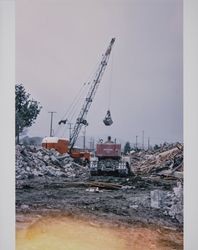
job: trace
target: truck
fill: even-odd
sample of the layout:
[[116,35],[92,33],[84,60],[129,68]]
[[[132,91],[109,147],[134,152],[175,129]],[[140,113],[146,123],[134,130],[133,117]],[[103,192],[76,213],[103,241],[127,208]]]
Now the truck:
[[103,143],[102,139],[98,144],[97,142],[96,147],[95,156],[90,158],[90,172],[91,176],[109,175],[118,176],[129,176],[131,173],[130,166],[130,162],[123,156],[122,155],[121,148],[121,144],[116,143],[116,140],[114,141],[111,140],[111,136],[108,136],[108,137],[107,141]]

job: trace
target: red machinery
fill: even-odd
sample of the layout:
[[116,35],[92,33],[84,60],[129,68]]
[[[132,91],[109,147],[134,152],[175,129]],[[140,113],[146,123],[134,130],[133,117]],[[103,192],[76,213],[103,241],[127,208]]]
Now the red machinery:
[[90,165],[90,169],[91,175],[109,175],[128,176],[130,173],[129,162],[126,161],[124,157],[122,157],[121,152],[121,144],[117,144],[116,142],[111,141],[111,137],[109,136],[107,141],[103,143],[103,142],[98,143],[96,146],[96,156],[93,161],[91,158]]
[[108,159],[106,158],[120,159],[121,155],[121,144],[117,144],[112,141],[111,142],[111,137],[109,136],[107,141],[104,143],[98,143],[96,146],[96,157],[98,157],[100,159]]

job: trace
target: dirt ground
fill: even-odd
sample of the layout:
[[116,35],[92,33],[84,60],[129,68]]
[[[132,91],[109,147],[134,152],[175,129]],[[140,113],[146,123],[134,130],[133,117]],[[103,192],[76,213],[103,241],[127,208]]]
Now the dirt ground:
[[99,249],[108,250],[155,250],[183,250],[183,233],[173,230],[149,226],[129,226],[118,225],[114,223],[109,223],[105,220],[98,220],[92,218],[72,216],[66,215],[53,216],[45,215],[41,216],[37,215],[24,214],[16,216],[20,222],[17,223],[16,242],[16,250],[29,250],[33,249],[38,250],[45,250],[43,249],[52,250],[63,250],[67,249],[74,250],[101,250]]
[[[182,230],[182,225],[175,220],[168,216],[160,209],[152,208],[150,198],[150,191],[158,189],[161,190],[170,190],[175,183],[173,180],[161,180],[155,181],[148,178],[133,177],[127,178],[105,176],[103,177],[90,177],[82,181],[83,180],[77,178],[73,179],[63,178],[41,178],[27,179],[17,183],[16,194],[16,210],[17,214],[22,213],[41,213],[39,214],[54,213],[81,214],[104,219],[108,221],[115,221],[116,223],[137,224],[152,224],[166,227],[170,227]],[[99,190],[89,187],[91,183],[95,183],[96,182],[120,184],[123,188],[113,189],[98,188]]]
[[[65,245],[69,245],[71,250],[93,249],[93,239],[98,239],[97,245],[94,245],[94,249],[115,250],[141,249],[162,250],[176,250],[183,249],[183,154],[181,149],[173,145],[158,152],[136,152],[133,156],[131,177],[99,176],[91,176],[89,166],[79,165],[67,157],[58,156],[56,151],[48,151],[41,148],[33,148],[18,146],[16,152],[16,236],[17,250],[27,250],[31,249],[42,250],[65,249]],[[71,235],[70,240],[65,236],[77,232],[79,241]]]

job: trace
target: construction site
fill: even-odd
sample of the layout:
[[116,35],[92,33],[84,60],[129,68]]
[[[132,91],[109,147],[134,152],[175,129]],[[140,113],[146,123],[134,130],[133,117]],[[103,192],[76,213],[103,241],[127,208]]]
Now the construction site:
[[[91,80],[87,85],[87,92],[80,110],[74,121],[74,125],[70,130],[69,139],[56,136],[53,129],[53,112],[51,112],[50,136],[42,138],[40,145],[29,145],[22,143],[16,144],[16,213],[17,235],[17,249],[29,249],[31,242],[35,240],[37,249],[88,249],[105,249],[109,250],[146,249],[183,249],[183,144],[178,142],[172,143],[164,143],[157,147],[140,148],[136,147],[124,153],[123,146],[116,139],[112,139],[110,134],[96,142],[92,149],[81,148],[76,145],[80,134],[89,125],[87,117],[90,108],[94,103],[94,98],[108,64],[109,58],[116,38],[112,38]],[[109,108],[103,121],[103,125],[110,128],[114,121]],[[71,124],[71,119],[65,116],[58,123],[59,127]],[[41,248],[43,244],[49,241],[48,248]],[[62,246],[55,244],[57,238],[62,243]],[[69,235],[70,241],[65,242],[65,235]],[[39,244],[36,240],[41,240]]]

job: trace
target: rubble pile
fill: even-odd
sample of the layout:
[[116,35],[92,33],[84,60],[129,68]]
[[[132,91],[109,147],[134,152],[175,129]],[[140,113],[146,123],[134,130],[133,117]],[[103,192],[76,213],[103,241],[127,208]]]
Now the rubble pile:
[[181,182],[178,182],[176,187],[173,188],[173,191],[169,191],[155,190],[151,191],[150,198],[151,196],[151,207],[153,208],[162,210],[164,215],[166,215],[170,216],[181,224],[183,224],[183,187]]
[[183,187],[181,183],[179,181],[176,187],[172,190],[175,192],[171,195],[172,201],[169,211],[169,215],[174,218],[180,223],[183,223]]
[[16,145],[16,179],[19,180],[28,178],[41,177],[66,177],[70,178],[85,177],[89,175],[89,171],[88,167],[80,165],[74,162],[72,158],[68,154],[60,155],[57,151],[53,150],[49,150],[39,147],[30,146],[26,146]]
[[133,171],[137,174],[162,175],[160,176],[172,176],[181,179],[183,178],[183,147],[180,143],[175,145],[170,145],[170,146],[157,151],[158,152],[152,151],[154,152],[146,152],[142,151],[140,152],[136,152],[131,155],[132,165]]

